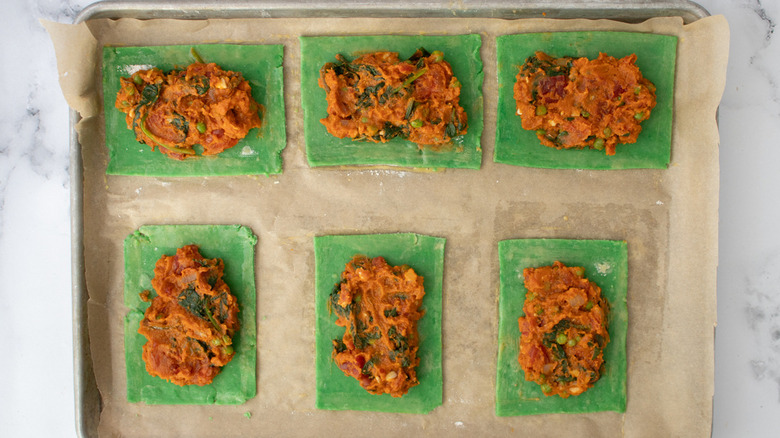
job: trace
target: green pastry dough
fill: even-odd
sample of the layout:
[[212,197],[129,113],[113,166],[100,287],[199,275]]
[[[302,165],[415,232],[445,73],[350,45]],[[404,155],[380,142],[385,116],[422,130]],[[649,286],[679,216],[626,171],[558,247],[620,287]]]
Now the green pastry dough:
[[[664,35],[623,32],[558,32],[505,35],[497,37],[498,99],[497,122],[494,162],[531,167],[563,169],[603,169],[666,168],[670,161],[672,134],[674,83],[677,37]],[[637,55],[636,63],[643,75],[655,85],[657,103],[649,119],[642,123],[642,130],[636,143],[618,145],[615,156],[607,156],[604,152],[593,149],[576,149],[560,150],[541,145],[534,131],[522,129],[520,116],[516,115],[516,104],[512,93],[519,67],[536,51],[542,51],[554,57],[566,56],[596,58],[601,51],[618,59],[633,53]]]
[[[285,114],[283,95],[283,73],[282,69],[283,45],[242,45],[216,44],[209,45],[154,46],[150,47],[103,47],[103,82],[106,143],[109,153],[108,174],[153,176],[162,177],[233,175],[278,174],[282,172],[281,152],[286,145]],[[178,67],[184,68],[195,61],[190,54],[191,47],[207,62],[214,62],[224,69],[240,72],[252,87],[252,96],[265,108],[261,114],[262,124],[259,129],[253,129],[235,146],[215,156],[199,156],[180,161],[172,159],[146,145],[137,142],[134,134],[127,126],[124,113],[115,108],[116,96],[120,86],[119,77],[129,77],[136,69],[157,67],[165,71]]]
[[[314,238],[316,290],[315,297],[316,331],[316,405],[318,409],[372,411],[410,413],[427,413],[442,404],[442,358],[441,323],[443,266],[445,239],[414,234],[377,234],[373,235],[354,235],[322,236]],[[422,302],[425,313],[419,322],[420,347],[418,354],[421,363],[417,368],[417,374],[420,384],[411,388],[403,397],[395,398],[387,394],[377,395],[368,393],[354,378],[346,376],[332,361],[333,339],[341,339],[345,329],[335,325],[336,316],[328,312],[327,305],[328,298],[345,267],[355,254],[361,254],[371,257],[383,256],[390,265],[408,264],[424,279],[425,295]]]
[[[257,239],[249,228],[235,225],[161,225],[157,226],[143,226],[127,237],[124,244],[125,270],[124,303],[130,309],[125,319],[125,358],[127,374],[127,398],[129,402],[144,402],[148,404],[216,404],[225,405],[242,404],[256,394],[256,330],[254,256],[254,249]],[[147,339],[138,333],[139,324],[149,303],[142,301],[139,296],[142,291],[149,290],[154,298],[155,292],[151,285],[155,264],[163,254],[174,255],[177,249],[188,244],[196,244],[205,258],[221,258],[224,262],[224,280],[238,300],[241,327],[232,340],[236,354],[208,386],[189,385],[182,387],[148,374],[142,359],[142,348]]]
[[[507,416],[552,413],[577,413],[603,411],[625,412],[626,402],[626,354],[627,308],[626,300],[628,272],[627,259],[627,244],[623,241],[539,239],[502,240],[498,246],[500,270],[498,356],[496,386],[496,416]],[[520,332],[517,319],[524,314],[522,309],[526,291],[524,285],[523,268],[552,265],[557,259],[568,266],[581,266],[585,268],[585,276],[600,287],[611,308],[608,316],[610,341],[604,350],[605,370],[598,382],[582,394],[564,399],[557,396],[545,396],[537,383],[526,381],[518,362]]]
[[[406,167],[439,168],[480,168],[482,156],[481,139],[483,124],[482,82],[483,78],[482,64],[479,52],[481,45],[481,35],[434,36],[426,35],[402,36],[301,37],[301,95],[304,112],[304,129],[307,157],[310,166],[369,165],[392,165]],[[446,60],[452,67],[454,75],[462,83],[460,104],[466,111],[468,118],[468,133],[456,139],[452,147],[437,151],[426,148],[420,149],[416,144],[400,138],[395,138],[385,143],[376,143],[337,138],[329,134],[320,119],[327,117],[326,93],[318,84],[320,69],[327,63],[336,61],[335,54],[341,54],[350,60],[358,55],[378,51],[397,51],[400,59],[408,59],[420,46],[430,51],[438,50],[443,52]]]

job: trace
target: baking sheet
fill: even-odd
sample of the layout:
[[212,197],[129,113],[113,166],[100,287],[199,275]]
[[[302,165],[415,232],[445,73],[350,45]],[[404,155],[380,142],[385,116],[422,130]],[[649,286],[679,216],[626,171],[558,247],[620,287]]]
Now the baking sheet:
[[[92,362],[103,403],[98,430],[102,435],[315,435],[326,427],[335,434],[360,432],[380,436],[394,433],[469,435],[476,433],[552,436],[576,430],[590,436],[710,435],[717,252],[718,139],[715,113],[724,87],[729,28],[721,16],[683,26],[681,19],[654,19],[638,25],[599,20],[547,20],[439,19],[428,21],[397,19],[282,19],[179,21],[95,20],[80,26],[47,24],[57,52],[63,90],[71,106],[80,111],[82,119],[77,128],[83,155],[83,239]],[[429,33],[476,32],[483,34],[485,121],[482,170],[450,170],[436,174],[378,169],[308,169],[301,134],[298,36],[355,33],[418,33],[422,27]],[[598,171],[526,169],[491,162],[495,120],[495,35],[517,32],[601,29],[654,32],[679,36],[672,165],[664,170]],[[276,177],[202,178],[195,185],[176,178],[106,177],[97,52],[101,44],[180,44],[229,41],[284,44],[288,135],[283,174]],[[149,406],[126,403],[122,343],[122,239],[140,225],[156,223],[240,223],[250,226],[259,237],[257,274],[258,294],[258,396],[238,407]],[[314,407],[314,320],[312,239],[313,235],[401,231],[446,236],[443,316],[444,404],[427,416],[318,411]],[[494,413],[498,277],[497,242],[504,239],[541,237],[627,240],[629,251],[628,407],[624,415],[612,413],[497,418]]]

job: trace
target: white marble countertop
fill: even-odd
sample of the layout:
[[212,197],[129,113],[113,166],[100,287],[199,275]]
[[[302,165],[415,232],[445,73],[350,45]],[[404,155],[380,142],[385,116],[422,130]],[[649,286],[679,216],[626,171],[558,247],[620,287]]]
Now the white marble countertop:
[[[53,45],[38,19],[70,23],[92,0],[11,0],[5,3],[0,23],[3,104],[0,108],[0,276],[3,280],[0,297],[4,309],[0,315],[0,349],[5,357],[0,362],[0,435],[44,437],[76,435],[74,416],[72,328],[70,272],[69,147],[68,108],[59,89]],[[718,321],[715,350],[715,392],[713,430],[714,437],[768,437],[780,434],[780,287],[780,227],[776,226],[780,203],[776,199],[780,183],[778,139],[780,135],[780,50],[774,30],[780,15],[780,3],[768,0],[702,0],[698,2],[714,15],[725,14],[732,32],[727,84],[720,108],[721,165],[718,291]]]

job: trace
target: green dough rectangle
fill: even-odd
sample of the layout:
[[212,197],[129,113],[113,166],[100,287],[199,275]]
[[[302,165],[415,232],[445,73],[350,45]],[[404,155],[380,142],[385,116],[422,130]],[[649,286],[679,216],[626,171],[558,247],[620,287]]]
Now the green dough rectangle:
[[[407,413],[427,413],[442,404],[442,346],[441,329],[442,307],[442,285],[445,239],[408,233],[395,234],[319,236],[314,238],[316,290],[315,297],[316,333],[316,406],[320,409],[373,411]],[[333,339],[341,339],[345,329],[336,325],[336,316],[328,312],[327,303],[335,284],[339,282],[346,265],[356,253],[372,257],[382,256],[392,266],[407,264],[424,277],[425,294],[422,305],[425,312],[418,324],[420,343],[419,353],[420,363],[416,370],[420,383],[399,399],[386,394],[378,395],[371,394],[361,387],[357,380],[344,374],[332,360]]]
[[[210,45],[189,45],[134,47],[103,47],[103,83],[106,143],[109,153],[108,174],[168,177],[278,174],[282,172],[281,152],[286,146],[285,114],[282,71],[283,45],[254,45],[214,44]],[[116,96],[120,87],[120,77],[128,77],[137,70],[155,67],[167,72],[175,68],[185,68],[195,61],[190,54],[191,47],[195,49],[205,62],[214,62],[225,70],[238,71],[251,84],[253,98],[265,108],[261,113],[262,127],[253,129],[233,147],[215,156],[197,156],[180,161],[168,157],[157,150],[136,141],[134,132],[126,127],[125,114],[115,107]],[[196,144],[195,149],[200,154],[200,146]]]
[[[676,36],[626,32],[557,32],[504,35],[497,37],[498,103],[494,162],[530,167],[564,169],[607,169],[666,168],[670,161],[672,134],[674,83],[677,41]],[[534,132],[522,129],[520,116],[516,115],[516,105],[513,94],[513,89],[520,66],[536,51],[542,51],[554,57],[572,56],[594,59],[602,52],[619,59],[635,53],[637,57],[636,63],[643,75],[655,85],[657,103],[648,120],[641,123],[642,130],[635,144],[618,144],[615,156],[607,156],[605,152],[592,149],[566,149],[560,150],[542,145]]]
[[[537,239],[499,241],[500,287],[499,312],[498,355],[496,386],[496,415],[502,416],[527,415],[549,413],[578,413],[604,411],[626,412],[626,338],[628,315],[626,299],[628,274],[626,241]],[[522,310],[526,292],[523,275],[523,268],[551,265],[557,260],[568,266],[583,266],[588,279],[598,285],[611,306],[608,318],[610,340],[604,351],[605,369],[600,379],[588,390],[577,396],[571,396],[565,399],[558,396],[545,396],[537,383],[526,381],[518,362],[520,332],[517,319],[524,314]]]
[[[480,169],[482,157],[481,138],[483,127],[483,101],[482,94],[483,68],[480,56],[481,36],[476,34],[441,36],[424,35],[400,36],[301,37],[301,95],[304,112],[304,129],[307,157],[310,166],[369,165],[390,165],[406,167],[437,168],[463,168]],[[320,119],[327,117],[326,91],[317,84],[321,69],[327,62],[335,62],[338,53],[350,60],[361,54],[378,51],[398,51],[400,59],[408,59],[420,46],[430,51],[438,50],[443,52],[446,60],[452,67],[454,75],[462,84],[460,102],[468,116],[468,131],[466,135],[455,139],[454,146],[438,151],[425,147],[421,150],[415,143],[396,137],[385,143],[357,141],[348,138],[340,139],[329,134]]]
[[[256,299],[254,265],[254,249],[257,239],[249,228],[237,225],[150,225],[141,227],[126,238],[124,243],[125,273],[124,303],[130,309],[125,319],[125,358],[127,373],[127,398],[129,402],[144,402],[148,404],[209,404],[230,405],[241,404],[256,395]],[[224,280],[238,300],[240,327],[233,340],[236,354],[209,385],[199,386],[195,385],[179,386],[147,373],[142,356],[142,348],[147,339],[137,332],[144,312],[150,303],[142,301],[139,296],[142,291],[149,290],[152,298],[157,295],[151,285],[156,263],[162,255],[174,255],[177,249],[188,244],[197,244],[202,255],[207,258],[221,258],[224,263]]]

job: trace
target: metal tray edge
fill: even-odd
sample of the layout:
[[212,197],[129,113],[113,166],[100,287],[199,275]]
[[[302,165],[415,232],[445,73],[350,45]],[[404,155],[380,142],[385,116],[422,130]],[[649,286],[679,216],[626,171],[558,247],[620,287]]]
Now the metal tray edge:
[[446,0],[425,1],[385,2],[381,0],[366,0],[344,4],[318,0],[286,1],[239,0],[224,4],[216,4],[209,2],[175,1],[165,4],[149,1],[124,1],[108,0],[89,5],[76,18],[76,22],[99,18],[120,18],[131,17],[141,19],[166,18],[191,19],[224,18],[278,18],[301,17],[360,17],[380,15],[384,17],[481,17],[511,19],[528,18],[587,18],[592,19],[605,18],[632,22],[660,16],[681,16],[685,24],[710,15],[706,9],[691,0],[668,0],[656,1],[640,0],[620,2],[612,0],[587,2],[577,1],[542,1],[492,0],[481,2],[463,2],[456,5]]
[[[451,4],[443,1],[415,1],[388,4],[381,1],[366,1],[347,5],[320,1],[287,2],[254,0],[218,5],[208,2],[179,1],[164,5],[151,1],[123,1],[108,0],[90,4],[75,17],[73,24],[101,18],[134,18],[143,19],[166,18],[191,19],[228,18],[338,17],[370,16],[382,12],[384,16],[405,17],[481,17],[510,19],[533,18],[575,18],[614,19],[622,21],[638,21],[659,16],[681,16],[686,24],[710,16],[709,10],[690,0],[677,0],[646,3],[601,2],[595,1],[589,5],[575,2],[538,1],[524,2],[501,0],[484,2],[453,9]],[[70,176],[72,304],[74,361],[74,392],[76,433],[80,437],[96,437],[102,402],[93,371],[87,321],[88,295],[86,286],[83,244],[83,178],[81,148],[75,128],[80,119],[79,114],[71,108],[69,121],[70,137]]]
[[81,116],[74,110],[70,108],[70,180],[71,200],[70,204],[71,214],[71,252],[72,302],[74,365],[74,387],[76,426],[77,437],[97,437],[97,423],[98,423],[102,405],[102,400],[97,386],[92,364],[87,318],[88,312],[88,295],[86,286],[83,239],[83,176],[81,148],[75,128]]

